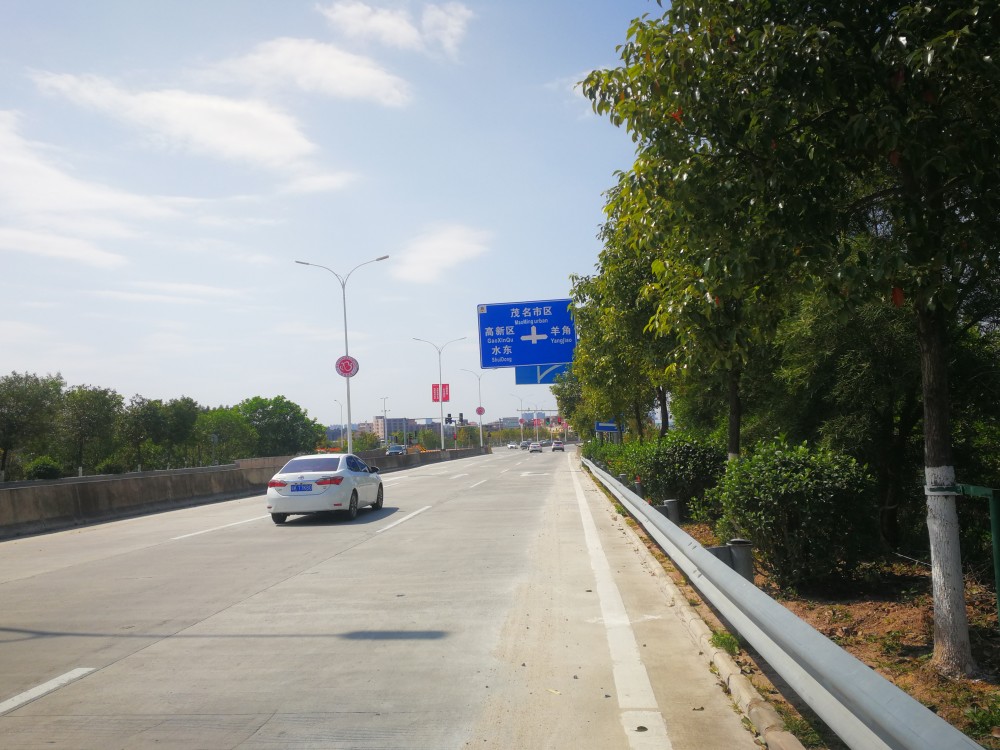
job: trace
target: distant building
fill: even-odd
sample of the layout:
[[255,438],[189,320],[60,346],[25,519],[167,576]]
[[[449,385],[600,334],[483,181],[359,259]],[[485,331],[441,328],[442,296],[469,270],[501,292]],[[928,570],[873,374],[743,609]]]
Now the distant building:
[[405,433],[411,436],[418,431],[417,420],[406,418],[385,418],[381,415],[376,415],[373,419],[373,430],[383,442],[388,442],[387,438],[387,434],[391,436],[395,433]]

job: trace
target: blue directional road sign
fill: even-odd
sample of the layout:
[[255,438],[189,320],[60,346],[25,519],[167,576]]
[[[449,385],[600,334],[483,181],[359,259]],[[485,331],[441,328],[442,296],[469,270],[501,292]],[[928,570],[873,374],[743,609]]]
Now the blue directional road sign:
[[515,384],[519,385],[524,384],[552,384],[556,382],[556,377],[568,371],[568,364],[553,364],[551,365],[538,365],[515,367]]
[[481,367],[486,369],[571,363],[576,339],[575,325],[570,313],[571,299],[557,299],[540,301],[484,304],[477,305],[481,360]]
[[616,421],[595,422],[595,432],[618,432],[618,427]]

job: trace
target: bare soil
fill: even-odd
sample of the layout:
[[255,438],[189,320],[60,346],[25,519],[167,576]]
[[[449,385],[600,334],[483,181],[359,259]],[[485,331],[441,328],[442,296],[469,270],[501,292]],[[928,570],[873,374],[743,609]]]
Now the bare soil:
[[[855,580],[843,582],[835,590],[813,591],[806,595],[789,596],[777,590],[765,575],[757,574],[755,584],[795,614],[984,747],[1000,750],[1000,632],[998,628],[996,599],[991,589],[973,580],[966,580],[966,597],[973,653],[980,671],[972,678],[951,679],[941,675],[930,663],[933,652],[933,606],[929,568],[915,562],[901,561],[860,569]],[[745,643],[736,658],[744,672],[785,719],[788,729],[797,735],[805,747],[838,750],[845,747],[830,730],[795,697]],[[633,526],[712,629],[723,629],[723,623],[653,541],[633,521]],[[707,525],[686,524],[684,530],[707,547],[719,543]]]

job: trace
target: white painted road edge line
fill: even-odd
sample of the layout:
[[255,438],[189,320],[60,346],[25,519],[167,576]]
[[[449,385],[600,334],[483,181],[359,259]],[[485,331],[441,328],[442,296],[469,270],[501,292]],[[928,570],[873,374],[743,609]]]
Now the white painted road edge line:
[[376,530],[376,534],[390,529],[402,523],[427,510],[433,506],[426,506],[388,525]]
[[241,521],[217,527],[176,537],[172,538],[172,540],[178,540],[213,532],[219,530],[259,520],[265,519],[270,517],[269,514]]
[[0,703],[0,715],[5,714],[28,703],[75,681],[94,671],[96,668],[77,668],[36,687],[31,689]]
[[[571,458],[567,456],[568,462],[580,512],[587,546],[595,576],[595,586],[606,631],[612,663],[613,673],[622,722],[631,750],[672,750],[665,720],[660,711],[645,666],[642,661],[633,629],[599,537],[596,525]],[[646,728],[641,734],[635,730],[640,725]]]

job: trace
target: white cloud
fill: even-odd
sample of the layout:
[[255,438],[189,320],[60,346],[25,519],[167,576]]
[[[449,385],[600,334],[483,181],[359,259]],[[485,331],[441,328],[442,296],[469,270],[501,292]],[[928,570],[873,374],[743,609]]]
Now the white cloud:
[[12,346],[16,344],[36,344],[52,337],[52,331],[44,327],[16,320],[0,320],[0,344],[7,346]]
[[4,227],[0,227],[0,251],[19,252],[42,257],[71,261],[102,268],[114,268],[126,264],[126,259],[122,256],[105,251],[87,240],[53,234],[42,231]]
[[209,69],[205,75],[213,79],[238,82],[247,86],[278,88],[293,86],[301,91],[341,98],[369,100],[385,106],[401,107],[410,101],[411,95],[406,81],[386,71],[371,59],[346,52],[331,45],[307,39],[279,38],[258,45],[250,54],[222,62]]
[[281,192],[287,193],[300,194],[322,192],[342,189],[356,180],[355,175],[344,172],[343,173],[311,174],[306,174],[293,179],[281,188]]
[[104,299],[138,303],[158,303],[192,305],[204,305],[207,301],[186,295],[168,294],[160,294],[141,292],[133,292],[110,290],[96,290],[89,293],[95,296]]
[[388,46],[404,49],[421,50],[424,45],[420,32],[414,24],[409,13],[404,10],[391,10],[374,8],[362,2],[350,0],[343,2],[337,2],[328,8],[317,8],[327,18],[333,28],[348,37],[365,39],[372,38]]
[[394,256],[391,266],[391,273],[396,279],[419,283],[429,283],[439,280],[452,268],[489,252],[487,243],[491,236],[488,232],[460,225],[444,225],[427,231],[410,242],[399,254]]
[[189,297],[206,297],[212,299],[223,297],[229,298],[242,296],[242,292],[235,289],[210,285],[186,283],[154,282],[136,282],[135,286],[141,288],[173,295],[183,295]]
[[91,238],[119,238],[136,236],[129,222],[135,220],[173,217],[177,214],[169,199],[139,196],[76,178],[42,154],[48,150],[40,144],[29,142],[18,133],[18,115],[12,112],[0,110],[0,217],[6,216],[24,226],[43,226],[48,234],[55,230]]
[[342,0],[326,8],[317,7],[334,29],[348,38],[367,40],[371,39],[390,47],[421,52],[428,52],[439,47],[449,58],[456,58],[459,46],[464,37],[469,22],[473,16],[473,12],[461,3],[453,2],[440,5],[431,4],[424,7],[419,26],[407,10],[391,10],[376,8],[358,0]]
[[473,15],[471,11],[460,3],[448,3],[444,5],[430,5],[425,8],[422,20],[423,29],[426,38],[438,43],[449,57],[453,58],[457,57],[459,44],[465,36],[466,28]]
[[267,103],[253,100],[240,100],[179,90],[129,92],[100,77],[36,72],[32,77],[41,90],[62,95],[76,103],[96,110],[155,135],[155,141],[164,147],[234,161],[284,170],[311,155],[317,149],[302,133],[295,119]]

